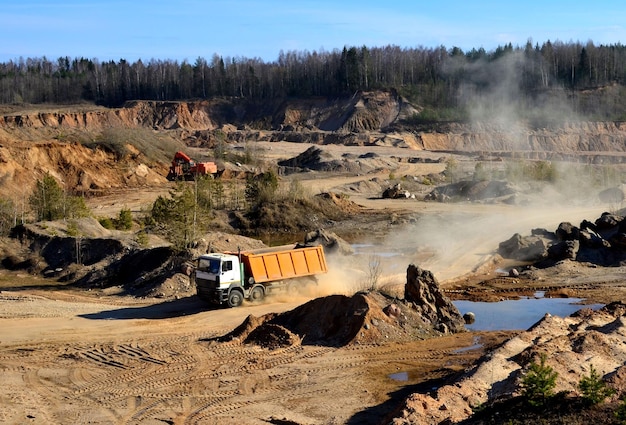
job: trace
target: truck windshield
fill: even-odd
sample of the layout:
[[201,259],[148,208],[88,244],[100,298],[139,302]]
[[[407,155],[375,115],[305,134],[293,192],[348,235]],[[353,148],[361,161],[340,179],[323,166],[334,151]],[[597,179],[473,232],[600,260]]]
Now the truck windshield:
[[214,274],[215,274],[219,273],[220,269],[220,265],[221,261],[218,259],[205,259],[201,258],[200,260],[199,258],[198,269],[200,271],[208,272]]

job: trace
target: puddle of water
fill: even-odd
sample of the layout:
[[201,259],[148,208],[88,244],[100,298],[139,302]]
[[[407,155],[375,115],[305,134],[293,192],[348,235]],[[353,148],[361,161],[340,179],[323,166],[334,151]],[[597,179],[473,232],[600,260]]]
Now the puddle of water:
[[452,352],[455,354],[459,354],[464,353],[470,351],[479,349],[483,347],[483,344],[474,344],[474,345],[457,349]]
[[406,372],[400,372],[392,374],[389,375],[389,378],[396,381],[400,381],[404,382],[409,380],[409,376],[408,372],[404,371]]
[[474,337],[473,340],[473,345],[465,347],[463,347],[453,351],[454,354],[458,354],[463,353],[474,350],[480,349],[484,346],[483,345],[480,341],[480,337]]
[[582,308],[600,309],[603,304],[580,305],[581,298],[542,298],[543,294],[537,293],[540,298],[525,298],[517,300],[508,300],[497,302],[475,302],[462,300],[453,302],[462,315],[471,312],[475,314],[475,323],[466,325],[467,330],[480,331],[509,330],[526,330],[535,324],[547,313],[555,316],[566,317]]

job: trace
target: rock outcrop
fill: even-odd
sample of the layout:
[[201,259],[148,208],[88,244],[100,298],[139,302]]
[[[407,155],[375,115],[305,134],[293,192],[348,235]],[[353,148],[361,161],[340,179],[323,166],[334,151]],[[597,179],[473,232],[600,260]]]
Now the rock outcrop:
[[442,332],[460,332],[465,330],[464,325],[465,321],[459,311],[449,299],[445,296],[433,274],[429,270],[424,270],[412,264],[407,267],[407,279],[404,297],[406,302],[412,303],[413,307],[424,320],[433,324],[436,329]]
[[[24,188],[30,188],[43,173],[49,172],[72,191],[97,195],[111,189],[163,184],[169,158],[148,158],[143,149],[133,150],[128,140],[134,131],[141,130],[156,140],[155,132],[172,143],[180,142],[198,148],[214,148],[219,143],[244,143],[282,141],[328,145],[389,146],[432,151],[489,153],[495,157],[588,162],[589,164],[626,162],[626,124],[618,122],[567,122],[550,128],[532,128],[526,125],[500,126],[488,123],[447,123],[427,128],[410,125],[410,118],[421,109],[392,91],[364,92],[338,99],[299,99],[257,103],[241,98],[180,102],[132,101],[119,108],[105,108],[94,105],[52,108],[48,106],[37,112],[16,109],[0,116],[0,176],[6,183],[0,189],[0,196],[25,196]],[[284,167],[288,171],[319,169],[366,173],[391,167],[379,158],[325,158],[323,153],[310,152],[302,158],[289,159]],[[474,188],[469,198],[504,195],[509,189],[492,182]],[[600,194],[601,199],[620,202],[625,190],[618,188]],[[131,151],[124,159],[106,148],[116,144]],[[121,132],[115,141],[108,140],[106,133],[113,130]],[[447,200],[451,196],[441,192],[432,194],[434,199]]]
[[602,266],[620,266],[626,264],[626,219],[621,215],[605,212],[593,222],[584,219],[578,227],[568,222],[561,222],[553,233],[544,229],[534,229],[529,237],[518,234],[514,234],[510,239],[499,244],[498,252],[502,257],[523,261],[534,262],[533,266],[542,268],[551,266],[560,261],[571,260],[590,263]]

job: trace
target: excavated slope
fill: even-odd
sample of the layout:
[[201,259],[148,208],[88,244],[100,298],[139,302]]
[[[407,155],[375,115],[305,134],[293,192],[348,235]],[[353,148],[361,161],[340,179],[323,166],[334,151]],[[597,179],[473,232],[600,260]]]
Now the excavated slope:
[[405,122],[420,110],[393,92],[363,92],[347,98],[331,100],[319,98],[256,103],[243,99],[213,99],[204,101],[176,102],[132,101],[120,108],[110,109],[89,105],[66,107],[4,107],[0,120],[0,196],[24,200],[36,181],[47,171],[58,178],[67,190],[97,194],[110,189],[148,186],[166,183],[167,159],[156,162],[129,147],[130,154],[122,159],[104,149],[94,149],[104,132],[114,129],[134,129],[166,135],[189,146],[211,148],[221,137],[230,142],[283,141],[323,144],[398,146],[416,150],[492,153],[503,156],[521,155],[525,158],[574,160],[594,163],[605,162],[622,162],[626,156],[626,124],[619,122],[572,122],[553,128],[532,129],[521,125],[467,124],[446,124],[427,131],[410,126]]
[[409,148],[439,151],[512,152],[524,151],[540,153],[622,153],[626,151],[626,122],[571,122],[550,128],[530,128],[521,124],[501,125],[482,123],[469,125],[454,123],[441,126],[436,130],[419,131],[406,126],[403,120],[419,111],[393,92],[361,93],[350,98],[332,101],[316,99],[302,100],[259,106],[241,99],[176,102],[132,101],[121,108],[113,109],[86,107],[52,110],[44,112],[20,111],[0,116],[0,143],[6,144],[17,141],[41,141],[61,140],[60,133],[80,130],[93,133],[112,127],[132,128],[137,127],[159,130],[182,130],[181,137],[202,138],[202,132],[220,129],[229,140],[284,140],[326,144],[404,143]]

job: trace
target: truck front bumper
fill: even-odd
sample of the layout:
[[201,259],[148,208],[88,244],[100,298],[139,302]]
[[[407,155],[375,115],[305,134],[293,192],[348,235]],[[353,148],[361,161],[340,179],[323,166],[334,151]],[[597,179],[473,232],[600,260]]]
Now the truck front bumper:
[[228,298],[228,292],[221,289],[208,288],[197,286],[197,294],[199,297],[201,299],[214,304],[222,304],[226,302]]

